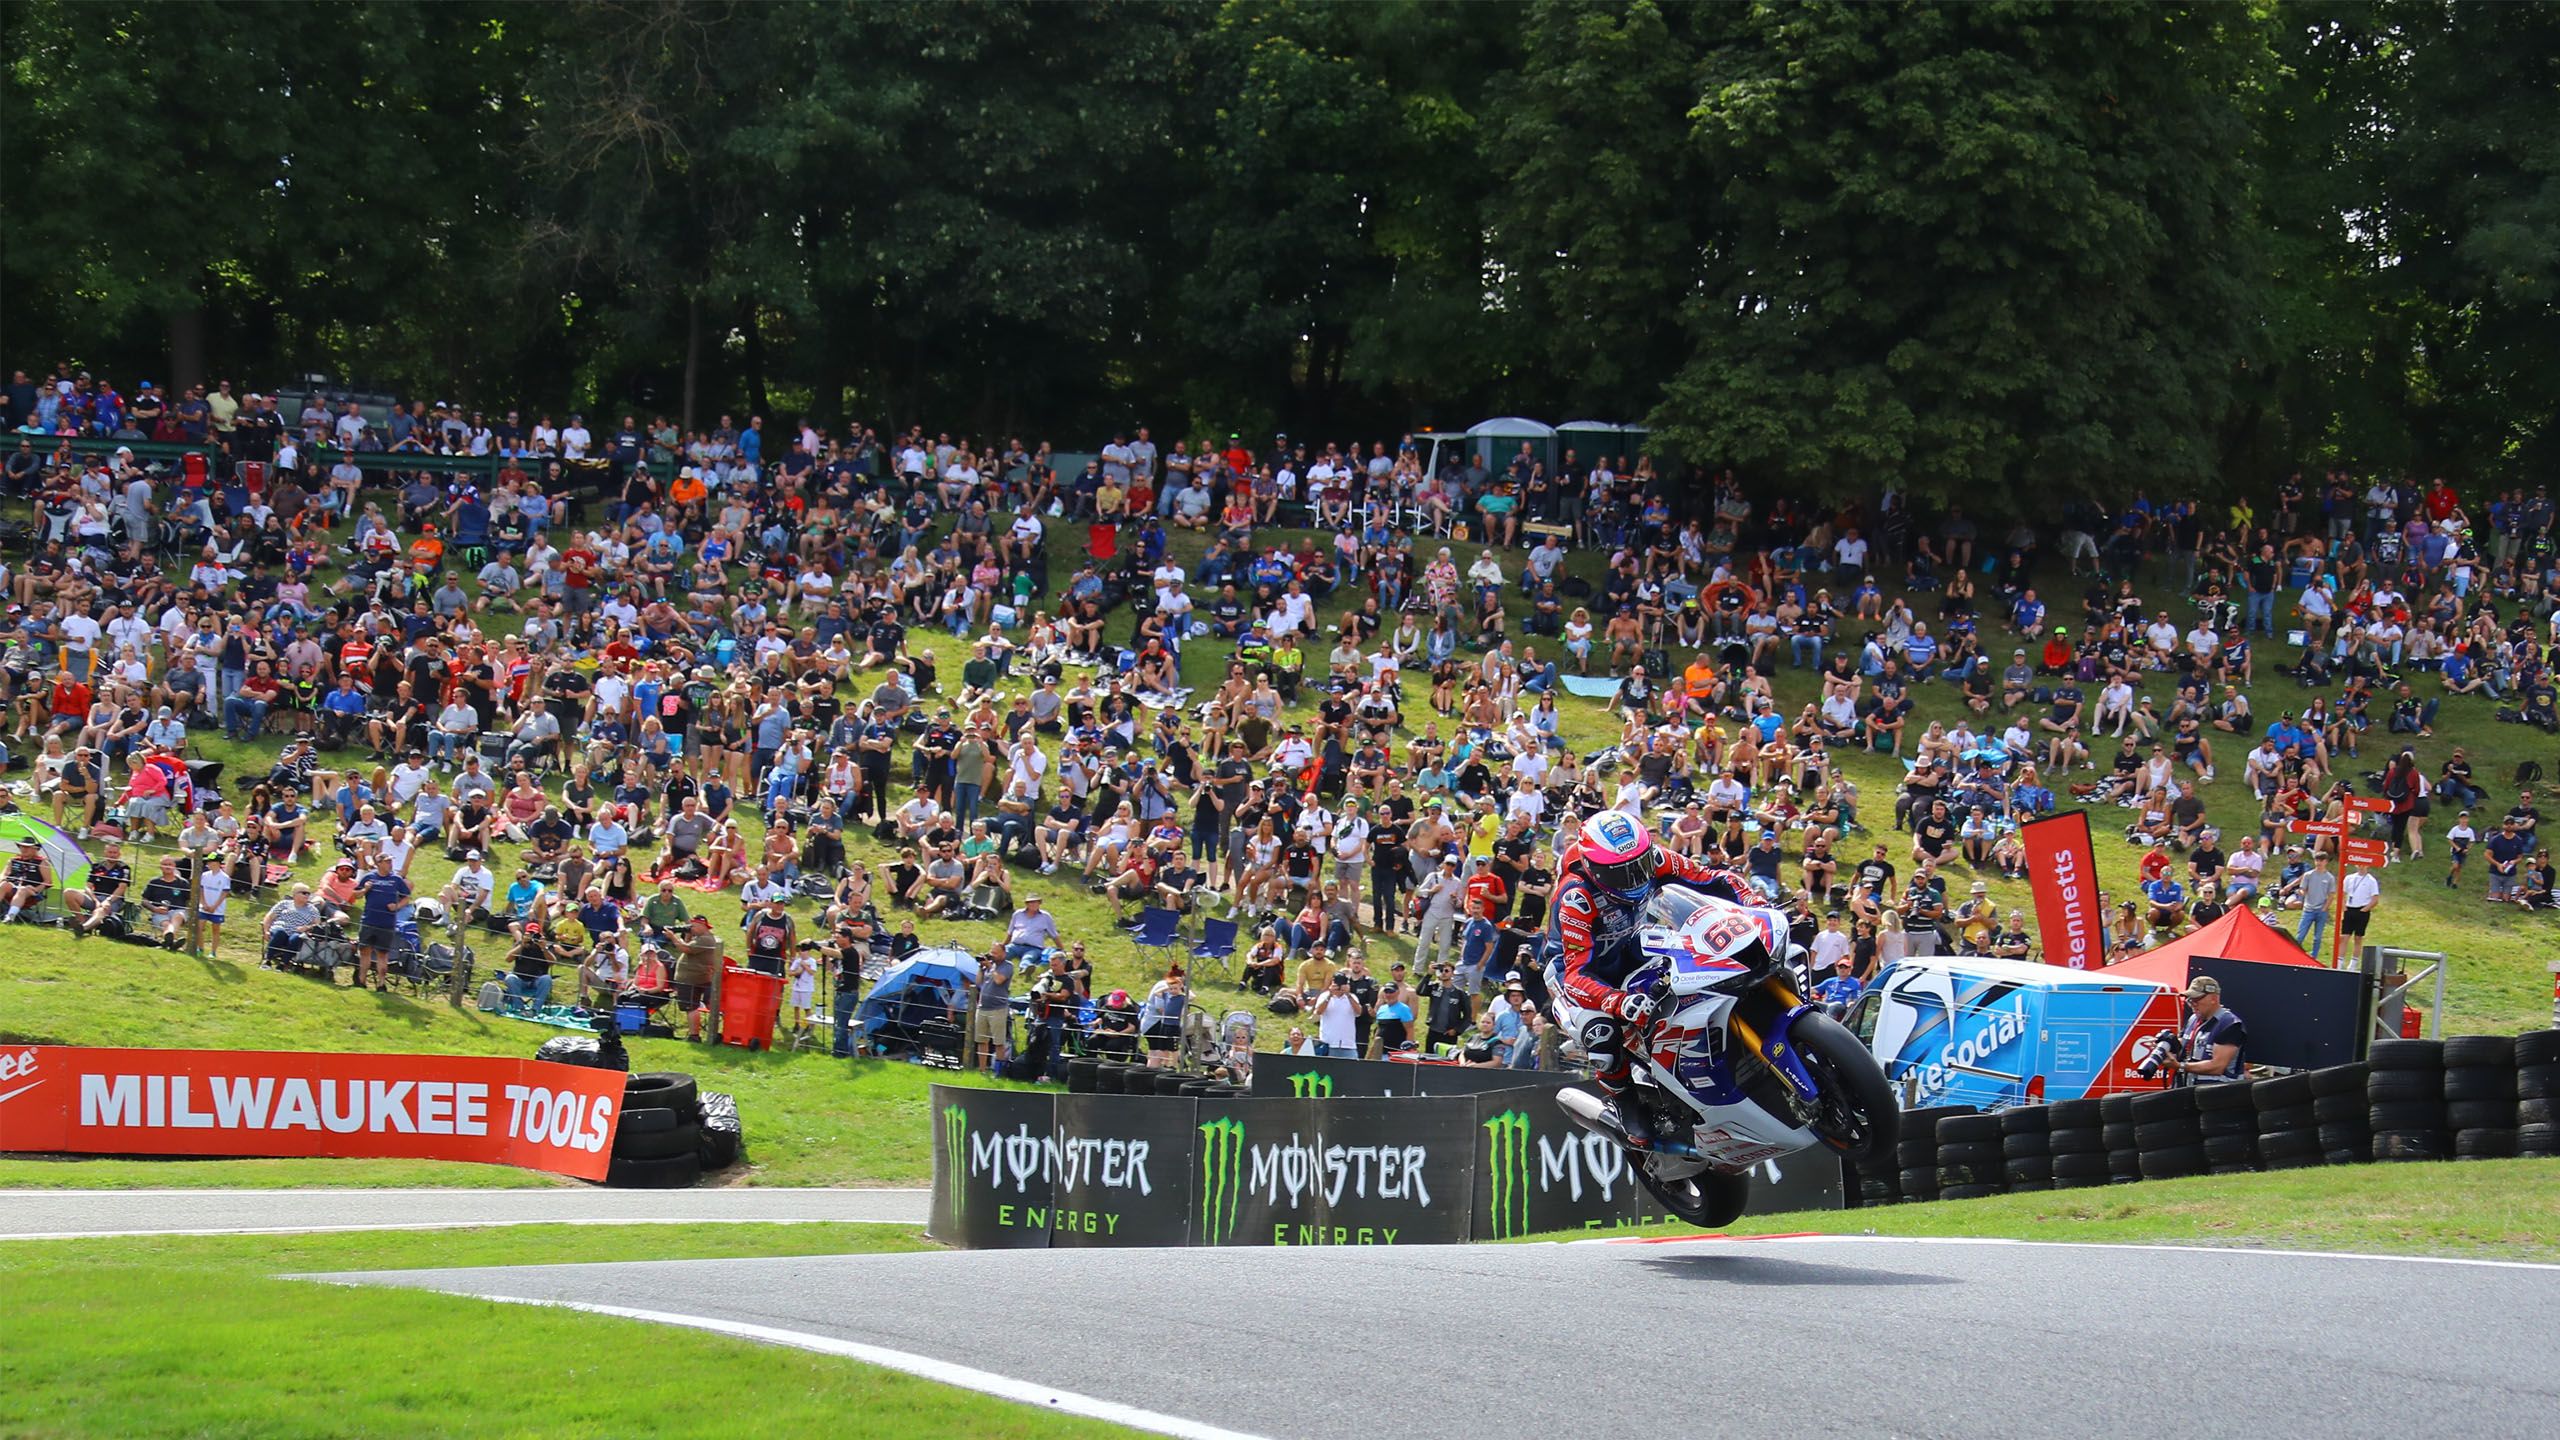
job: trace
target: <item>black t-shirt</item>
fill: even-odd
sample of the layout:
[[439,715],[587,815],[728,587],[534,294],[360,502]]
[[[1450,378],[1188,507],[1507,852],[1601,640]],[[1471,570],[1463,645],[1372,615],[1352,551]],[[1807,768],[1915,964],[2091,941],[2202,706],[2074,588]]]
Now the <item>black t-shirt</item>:
[[1884,858],[1874,858],[1863,862],[1857,868],[1856,881],[1861,887],[1872,884],[1881,892],[1889,891],[1896,874],[1896,867]]
[[1915,835],[1920,848],[1933,856],[1943,853],[1945,847],[1955,834],[1956,827],[1952,821],[1931,816],[1921,820],[1915,828]]

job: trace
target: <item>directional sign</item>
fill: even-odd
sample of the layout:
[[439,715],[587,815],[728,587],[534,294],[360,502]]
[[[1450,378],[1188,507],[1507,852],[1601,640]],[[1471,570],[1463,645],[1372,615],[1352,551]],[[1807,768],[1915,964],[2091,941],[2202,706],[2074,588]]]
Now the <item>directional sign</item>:
[[2390,814],[2393,809],[2392,802],[2383,798],[2350,796],[2345,798],[2344,804],[2349,813]]
[[2348,834],[2348,824],[2344,821],[2317,821],[2295,820],[2290,822],[2288,828],[2292,833],[2333,838],[2341,838]]
[[2347,864],[2363,866],[2383,866],[2388,864],[2389,858],[2388,848],[2384,841],[2368,839],[2348,838],[2343,841],[2343,857]]

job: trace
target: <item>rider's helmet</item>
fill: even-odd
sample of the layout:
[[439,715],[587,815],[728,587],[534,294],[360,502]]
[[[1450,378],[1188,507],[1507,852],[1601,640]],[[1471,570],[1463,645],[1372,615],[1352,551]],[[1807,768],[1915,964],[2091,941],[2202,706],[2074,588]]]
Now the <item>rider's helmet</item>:
[[1599,812],[1581,825],[1578,847],[1583,872],[1594,885],[1630,903],[1642,902],[1651,892],[1656,863],[1652,836],[1643,821],[1626,811],[1613,809]]

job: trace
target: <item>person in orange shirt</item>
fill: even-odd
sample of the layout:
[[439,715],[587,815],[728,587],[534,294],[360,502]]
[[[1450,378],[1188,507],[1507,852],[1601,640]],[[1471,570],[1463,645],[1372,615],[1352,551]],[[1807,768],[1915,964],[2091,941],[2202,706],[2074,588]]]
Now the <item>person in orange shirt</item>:
[[679,471],[669,490],[669,500],[674,506],[683,507],[698,505],[707,499],[707,487],[693,468],[687,467]]
[[426,524],[419,538],[409,546],[409,554],[413,563],[420,567],[431,571],[440,567],[445,548],[434,524]]
[[1683,685],[1690,705],[1701,710],[1710,709],[1718,686],[1718,671],[1715,662],[1703,651],[1694,656],[1683,672]]

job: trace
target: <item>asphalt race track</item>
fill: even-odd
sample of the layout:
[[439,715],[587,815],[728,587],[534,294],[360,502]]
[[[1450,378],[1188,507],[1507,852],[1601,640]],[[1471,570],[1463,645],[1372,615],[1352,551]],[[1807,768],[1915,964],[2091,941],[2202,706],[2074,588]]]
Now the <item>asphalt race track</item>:
[[1700,1435],[2118,1436],[2551,1436],[2560,1433],[2560,1368],[2549,1360],[2550,1325],[2560,1314],[2560,1267],[2235,1251],[1845,1238],[1319,1250],[1055,1250],[416,1271],[313,1278],[696,1317],[759,1338],[859,1355],[972,1366],[981,1389],[1000,1377],[1070,1392],[1069,1400],[1179,1435],[1223,1429],[1274,1437],[1559,1440],[1607,1429]]
[[539,1189],[0,1190],[0,1240],[153,1234],[165,1235],[429,1229],[487,1225],[875,1222],[923,1225],[930,1197],[923,1189],[730,1188],[647,1190],[566,1185]]

